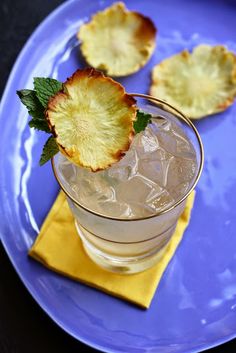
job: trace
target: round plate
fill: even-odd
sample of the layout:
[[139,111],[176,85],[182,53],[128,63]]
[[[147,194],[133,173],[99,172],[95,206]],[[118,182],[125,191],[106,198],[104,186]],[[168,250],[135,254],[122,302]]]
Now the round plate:
[[[203,174],[197,188],[196,200],[191,221],[183,240],[162,279],[149,310],[142,310],[125,302],[53,273],[27,257],[27,252],[35,239],[43,221],[59,190],[49,163],[43,167],[39,167],[38,162],[46,135],[30,130],[27,125],[29,118],[25,109],[20,103],[15,93],[17,89],[31,88],[34,76],[51,76],[63,81],[76,69],[85,65],[80,53],[75,34],[79,26],[95,12],[109,5],[112,1],[92,1],[78,0],[64,3],[44,21],[28,41],[15,65],[6,88],[1,107],[0,154],[0,226],[1,238],[6,250],[20,277],[34,298],[53,320],[74,337],[94,347],[107,352],[189,352],[198,351],[224,342],[236,336],[236,209],[235,205],[236,185],[236,109],[235,105],[222,114],[212,116],[197,123],[205,148],[206,159]],[[158,28],[157,47],[155,53],[147,65],[137,73],[121,80],[128,92],[147,93],[150,82],[150,71],[152,66],[164,58],[185,48],[191,48],[200,43],[222,43],[234,50],[236,6],[232,2],[214,1],[214,7],[210,2],[181,0],[147,1],[129,0],[126,5],[151,17]]]

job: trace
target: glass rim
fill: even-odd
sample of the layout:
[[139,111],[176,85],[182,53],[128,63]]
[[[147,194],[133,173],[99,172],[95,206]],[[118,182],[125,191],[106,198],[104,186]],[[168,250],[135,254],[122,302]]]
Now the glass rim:
[[102,218],[111,220],[116,221],[128,222],[145,220],[149,219],[154,218],[167,213],[174,209],[182,203],[191,193],[194,189],[199,180],[202,172],[204,160],[204,151],[203,146],[200,135],[194,125],[189,118],[184,115],[179,109],[173,106],[169,103],[153,96],[139,93],[130,93],[131,96],[150,100],[168,107],[176,113],[178,113],[177,117],[184,121],[187,125],[191,127],[197,139],[199,145],[200,153],[200,162],[197,175],[196,173],[195,179],[190,189],[177,201],[169,207],[154,214],[149,215],[149,216],[133,218],[127,218],[115,217],[109,216],[99,212],[97,212],[83,205],[73,196],[68,192],[62,183],[59,177],[55,166],[54,157],[52,157],[51,162],[52,167],[54,175],[59,185],[62,190],[71,201],[78,206],[88,212],[94,215]]

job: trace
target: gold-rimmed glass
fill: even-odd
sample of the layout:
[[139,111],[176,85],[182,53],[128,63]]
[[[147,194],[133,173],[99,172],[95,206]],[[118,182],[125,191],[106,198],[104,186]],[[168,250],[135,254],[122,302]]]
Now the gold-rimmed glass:
[[121,273],[132,273],[142,271],[152,266],[158,261],[170,239],[175,229],[179,217],[183,211],[185,206],[186,200],[195,187],[200,177],[203,165],[204,156],[202,143],[199,135],[193,123],[177,109],[165,102],[151,96],[140,94],[132,94],[137,101],[138,107],[144,111],[150,113],[155,116],[162,116],[176,120],[191,141],[196,153],[197,172],[188,189],[178,198],[174,204],[154,214],[145,217],[133,218],[122,218],[104,214],[87,207],[81,203],[74,193],[65,177],[60,171],[60,156],[55,156],[52,161],[52,165],[55,176],[61,188],[65,192],[70,207],[75,218],[76,227],[85,249],[94,262],[108,270]]

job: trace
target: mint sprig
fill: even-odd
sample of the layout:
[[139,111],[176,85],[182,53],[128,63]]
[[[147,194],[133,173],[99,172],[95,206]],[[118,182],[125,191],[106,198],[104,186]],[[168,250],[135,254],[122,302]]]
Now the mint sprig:
[[36,92],[33,90],[28,89],[24,89],[16,92],[21,100],[22,103],[26,106],[28,110],[31,114],[32,117],[34,113],[35,112],[39,112],[43,114],[44,109],[41,104],[36,95]]
[[51,132],[47,122],[45,118],[43,119],[31,119],[28,124],[30,128],[33,128],[40,131],[45,131],[43,132],[49,133]]
[[[26,107],[30,116],[32,117],[28,124],[30,127],[47,133],[52,134],[45,116],[45,108],[47,107],[49,99],[55,95],[59,91],[63,89],[63,84],[55,79],[49,78],[40,78],[36,77],[34,80],[34,90],[25,89],[17,91],[17,95],[18,95],[21,101]],[[39,164],[42,165],[44,164],[56,154],[59,150],[58,146],[54,137],[51,135],[43,147],[43,151],[40,160]]]
[[133,125],[135,132],[138,133],[145,130],[145,129],[149,123],[151,123],[152,114],[146,113],[142,111],[139,110],[137,111],[136,120]]
[[55,95],[58,91],[62,90],[63,86],[63,84],[55,79],[49,78],[35,77],[34,80],[34,87],[37,97],[41,103],[44,108],[46,108],[48,104],[49,99]]
[[50,136],[46,143],[45,144],[43,148],[43,151],[40,158],[40,163],[39,161],[40,166],[44,165],[47,162],[56,154],[59,152],[59,149],[55,139],[53,136]]
[[[26,107],[29,114],[32,118],[29,122],[28,125],[32,128],[51,134],[51,131],[45,116],[45,110],[51,97],[52,97],[61,90],[63,89],[63,85],[61,82],[51,78],[35,77],[34,80],[34,90],[25,89],[17,91],[17,93],[21,101]],[[52,134],[48,139],[43,148],[39,164],[42,166],[56,154],[58,153],[59,149],[55,139]],[[139,110],[137,110],[136,120],[133,125],[135,132],[138,133],[144,130],[151,121],[152,115]]]

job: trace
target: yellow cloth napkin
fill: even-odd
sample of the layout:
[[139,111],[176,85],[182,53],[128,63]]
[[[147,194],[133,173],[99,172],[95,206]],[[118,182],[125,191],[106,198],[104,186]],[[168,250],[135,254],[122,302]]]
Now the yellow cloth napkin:
[[61,191],[50,211],[33,246],[29,251],[29,255],[40,262],[47,267],[66,276],[79,281],[113,295],[132,302],[144,308],[148,308],[162,275],[182,238],[184,232],[190,220],[190,215],[194,200],[194,191],[188,198],[185,209],[177,224],[176,230],[161,259],[154,267],[138,274],[126,275],[121,275],[109,272],[102,269],[92,262],[83,249],[82,243],[76,231],[73,218],[65,197],[64,193]]

